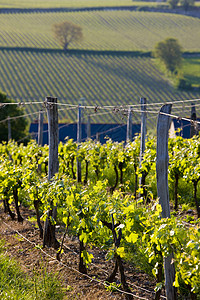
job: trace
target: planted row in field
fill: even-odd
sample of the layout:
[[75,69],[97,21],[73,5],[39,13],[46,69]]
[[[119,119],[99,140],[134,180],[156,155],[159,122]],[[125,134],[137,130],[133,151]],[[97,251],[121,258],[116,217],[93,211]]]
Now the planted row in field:
[[177,38],[185,51],[197,51],[200,47],[200,41],[196,38],[200,33],[200,19],[173,14],[167,14],[150,12],[110,11],[92,11],[94,12],[46,13],[22,14],[9,14],[1,15],[0,23],[1,35],[0,46],[50,48],[60,48],[60,46],[53,36],[52,29],[52,24],[64,21],[70,21],[81,26],[83,30],[84,40],[78,44],[73,44],[69,47],[81,49],[110,50],[142,50],[147,51],[152,50],[157,42],[169,37]]
[[[174,217],[161,220],[161,206],[154,199],[153,194],[149,189],[149,204],[144,205],[144,198],[135,198],[131,191],[131,177],[128,171],[136,174],[140,173],[138,156],[139,152],[139,141],[137,137],[133,142],[125,145],[109,141],[103,146],[98,143],[89,142],[81,144],[81,148],[77,149],[77,145],[70,140],[65,145],[59,144],[59,156],[60,164],[59,173],[48,182],[46,174],[48,147],[39,147],[34,143],[29,143],[27,147],[11,142],[7,144],[0,145],[1,166],[0,177],[2,183],[0,189],[0,196],[4,200],[5,210],[14,219],[13,212],[9,212],[11,200],[15,199],[17,206],[20,198],[29,207],[35,209],[41,237],[43,236],[43,225],[40,219],[44,220],[48,217],[52,225],[59,224],[66,226],[66,233],[78,237],[80,244],[80,252],[79,271],[86,274],[93,258],[92,247],[96,246],[106,251],[106,259],[112,259],[115,265],[114,270],[120,269],[122,289],[129,292],[123,271],[123,260],[138,262],[142,260],[148,264],[157,280],[156,293],[159,294],[164,285],[162,272],[163,264],[163,258],[174,252],[173,263],[177,272],[173,284],[178,288],[181,295],[188,292],[199,294],[199,265],[200,261],[199,250],[199,223],[190,216],[182,221]],[[185,179],[191,182],[195,181],[199,168],[199,141],[197,137],[187,141],[180,138],[170,141],[170,177],[173,181],[175,169],[181,175],[185,162]],[[84,185],[71,178],[73,165],[77,155],[82,162],[88,160],[89,168],[91,173]],[[141,172],[151,173],[151,181],[155,170],[155,141],[148,141]],[[124,177],[117,189],[109,189],[109,181],[112,177],[111,170],[116,168],[120,169],[130,180]],[[48,211],[56,204],[58,215],[49,217]],[[113,283],[117,272],[113,271],[105,280]],[[56,255],[60,260],[61,248]],[[181,163],[175,166],[173,159]],[[22,218],[18,213],[18,220],[22,222]],[[41,171],[38,170],[38,164],[42,165]],[[196,174],[191,171],[196,168]],[[186,151],[189,146],[190,151]]]
[[[7,8],[58,8],[62,7],[67,8],[65,7],[72,8],[90,7],[94,7],[121,6],[141,5],[141,2],[139,1],[123,0],[101,0],[101,2],[93,0],[74,0],[73,2],[70,0],[66,0],[60,1],[54,0],[48,1],[50,0],[29,0],[28,3],[24,0],[10,0],[8,4],[4,2],[6,1],[0,0],[0,7]],[[148,2],[142,1],[142,5],[157,6],[157,2]],[[160,6],[163,3],[159,3]]]
[[[165,81],[162,73],[158,71],[154,62],[151,58],[117,57],[108,56],[70,55],[63,53],[43,53],[8,51],[0,51],[0,62],[1,90],[7,93],[11,97],[21,99],[25,101],[43,101],[46,96],[54,96],[58,98],[58,102],[73,104],[77,105],[81,97],[85,97],[85,105],[120,105],[128,105],[139,104],[140,97],[146,97],[148,102],[152,104],[154,103],[185,99],[198,98],[198,92],[183,92],[174,90],[169,83]],[[92,118],[91,122],[107,122],[111,123],[116,122],[123,123],[127,120],[122,119],[123,115],[111,112],[102,116],[96,115]],[[63,109],[60,113],[60,122],[63,118],[68,121],[76,121],[76,110],[66,110],[66,107],[58,107]],[[26,105],[25,108],[28,113],[35,112],[42,108],[42,105]],[[148,114],[150,124],[155,124],[156,115],[154,110],[154,114]],[[133,122],[138,122],[141,114],[136,112],[133,117]],[[84,114],[94,114],[94,111],[89,110],[85,110]]]

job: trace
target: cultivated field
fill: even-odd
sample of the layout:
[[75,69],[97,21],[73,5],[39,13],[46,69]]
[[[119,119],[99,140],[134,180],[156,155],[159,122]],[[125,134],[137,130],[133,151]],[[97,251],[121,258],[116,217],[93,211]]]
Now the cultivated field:
[[[200,138],[183,139],[180,135],[175,139],[169,139],[169,150],[165,149],[167,142],[160,144],[158,134],[158,148],[154,136],[146,141],[145,152],[140,155],[140,137],[125,143],[116,143],[109,140],[104,144],[90,140],[77,144],[70,139],[56,148],[56,141],[50,147],[38,145],[34,140],[26,146],[13,141],[0,144],[0,222],[0,298],[33,299],[118,299],[135,299],[157,299],[163,297],[171,300],[166,291],[177,286],[178,298],[199,299],[200,291],[200,230],[198,221],[200,216],[199,195],[200,163],[199,146]],[[172,114],[183,128],[191,125],[195,129],[196,122],[183,124],[183,117],[190,117],[191,105],[194,100],[198,117],[200,113],[199,105],[200,91],[199,81],[200,45],[200,19],[181,15],[139,11],[102,10],[78,12],[56,12],[56,7],[86,7],[98,5],[134,5],[135,1],[93,0],[40,0],[4,1],[0,0],[0,8],[11,8],[0,14],[0,90],[18,103],[3,103],[1,111],[2,132],[8,134],[10,140],[10,127],[18,131],[20,126],[16,126],[16,118],[5,118],[4,109],[15,106],[24,107],[32,121],[38,120],[39,110],[51,110],[52,104],[44,104],[45,96],[58,97],[59,122],[76,122],[78,104],[82,105],[82,122],[87,123],[87,115],[91,115],[91,123],[118,123],[117,128],[127,123],[128,105],[133,109],[132,121],[139,124],[141,116],[140,97],[147,98],[147,115],[148,133],[155,133],[159,108],[166,102],[172,102]],[[185,51],[183,69],[176,74],[167,73],[162,64],[150,55],[156,43],[168,37],[177,38]],[[78,24],[83,28],[84,39],[82,43],[70,45],[71,51],[63,51],[52,35],[52,25],[65,20]],[[175,89],[171,83],[183,76],[193,88],[182,91]],[[160,191],[165,185],[159,183],[163,171],[170,178],[166,185],[166,203]],[[12,8],[37,8],[54,8],[50,10],[27,10],[18,12]],[[160,158],[156,148],[169,154]],[[168,171],[164,166],[163,161],[169,161]],[[170,282],[162,276],[171,274]],[[9,257],[16,257],[17,263],[12,262]],[[173,278],[173,264],[177,275]],[[14,201],[17,210],[14,214]],[[170,208],[167,202],[170,196]],[[173,206],[171,218],[169,212]],[[53,147],[56,153],[52,154]]]
[[188,81],[190,83],[194,86],[199,87],[200,85],[200,58],[187,58],[186,60],[185,58],[182,68],[183,72],[185,77]]
[[53,36],[52,25],[66,20],[80,25],[83,29],[84,40],[80,43],[71,45],[71,48],[84,49],[107,50],[139,50],[148,51],[153,49],[156,43],[168,37],[177,38],[185,51],[199,51],[200,47],[200,39],[196,38],[200,35],[200,19],[181,15],[147,12],[112,11],[95,11],[91,12],[45,13],[2,14],[0,20],[0,33],[1,31],[0,47],[26,47],[49,48],[60,48],[60,46]]
[[[143,58],[118,56],[72,55],[68,55],[61,51],[56,53],[46,52],[0,51],[0,68],[1,88],[11,97],[15,99],[21,99],[25,101],[43,101],[46,96],[56,96],[63,103],[78,104],[81,97],[85,97],[85,105],[118,105],[139,104],[139,97],[146,97],[149,103],[162,102],[194,98],[200,97],[198,92],[181,92],[174,89],[165,79],[164,75],[157,69],[153,59],[149,58]],[[124,122],[121,115],[112,113],[101,116],[95,115],[93,121],[99,122],[103,121],[110,122]],[[65,120],[72,121],[76,121],[76,113],[72,110],[66,110],[64,106],[64,110],[60,112],[60,120],[65,118]],[[31,112],[37,111],[42,107],[42,103],[41,104],[26,106],[26,111]],[[155,124],[156,114],[148,115],[150,123]],[[138,120],[140,114],[136,113],[134,119]]]
[[[151,12],[127,11],[95,11],[74,12],[16,13],[1,14],[0,23],[1,38],[0,43],[0,68],[1,84],[0,89],[10,97],[17,100],[42,102],[46,96],[53,96],[58,97],[60,103],[77,104],[83,96],[87,105],[135,105],[139,103],[140,97],[146,97],[149,103],[154,103],[195,98],[199,98],[199,92],[194,90],[190,91],[178,91],[172,87],[172,83],[167,79],[152,58],[123,56],[119,52],[118,56],[104,55],[79,54],[75,55],[63,52],[60,46],[53,36],[52,29],[53,24],[68,20],[79,25],[83,28],[84,40],[79,44],[72,44],[69,48],[84,50],[145,51],[152,51],[156,43],[168,37],[177,38],[185,51],[198,52],[200,48],[200,41],[197,37],[200,33],[200,19],[181,15]],[[125,122],[122,115],[104,112],[104,115],[95,115],[92,122]],[[191,82],[198,86],[197,82],[199,77],[198,64],[193,62],[192,67],[189,59],[185,64],[183,69],[190,77]],[[59,121],[76,121],[76,110],[68,110],[62,106],[59,115]],[[56,1],[29,1],[29,7],[33,7],[33,3],[42,7],[54,7]],[[27,113],[37,112],[43,104],[25,105]],[[73,5],[77,7],[81,4],[85,6],[100,2],[99,1],[73,1]],[[155,124],[156,113],[148,115],[148,124]],[[25,7],[25,2],[16,1],[16,7]],[[59,5],[68,6],[71,1],[62,1]],[[140,117],[139,113],[135,112],[134,121],[138,121]],[[124,1],[123,5],[128,5],[129,1]],[[111,5],[114,1],[105,1]],[[121,0],[114,5],[122,4]],[[4,4],[0,1],[0,8]],[[15,6],[14,1],[9,4]]]
[[[72,8],[91,7],[113,6],[127,6],[138,5],[157,6],[158,4],[157,2],[140,1],[124,0],[100,0],[102,1],[94,0],[64,0],[60,1],[54,0],[28,0],[30,1],[22,0],[9,0],[9,4],[7,0],[0,0],[0,7],[5,8],[51,8],[51,7],[55,8],[66,7]],[[161,6],[162,4],[167,5],[164,3],[159,3]]]

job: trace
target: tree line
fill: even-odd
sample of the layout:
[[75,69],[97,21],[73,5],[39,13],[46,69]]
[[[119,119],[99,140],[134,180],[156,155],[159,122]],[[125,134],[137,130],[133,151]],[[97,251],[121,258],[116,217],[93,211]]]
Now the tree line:
[[186,11],[194,6],[194,2],[196,1],[192,0],[169,0],[167,1],[168,3],[170,8],[174,9],[178,7],[180,7],[184,8],[185,12]]

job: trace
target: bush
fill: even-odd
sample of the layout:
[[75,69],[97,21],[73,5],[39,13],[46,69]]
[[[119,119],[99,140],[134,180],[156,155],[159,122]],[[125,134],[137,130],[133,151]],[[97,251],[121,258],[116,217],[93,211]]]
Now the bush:
[[180,67],[182,62],[182,48],[178,41],[176,39],[172,38],[166,38],[165,40],[157,43],[154,50],[153,55],[157,58],[162,62],[163,62],[167,70],[171,72],[172,73],[176,72]]
[[[14,101],[10,100],[6,95],[0,91],[0,101],[2,105],[2,107],[0,107],[0,122],[1,120],[0,127],[0,142],[4,141],[8,141],[8,119],[7,121],[8,116],[11,117],[10,123],[11,125],[11,138],[17,141],[22,139],[25,143],[29,140],[28,133],[28,123],[27,118],[23,117],[24,113],[23,109],[16,105],[9,105],[9,103],[14,103]],[[8,103],[8,105],[3,105],[3,103]]]
[[176,85],[176,88],[182,90],[190,90],[192,86],[191,85],[185,78],[178,78]]

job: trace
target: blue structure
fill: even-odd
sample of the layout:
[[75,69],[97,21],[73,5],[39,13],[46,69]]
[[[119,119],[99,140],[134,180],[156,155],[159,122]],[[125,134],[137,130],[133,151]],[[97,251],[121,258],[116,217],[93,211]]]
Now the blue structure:
[[[127,125],[125,124],[91,124],[91,139],[96,140],[96,136],[97,132],[99,136],[99,140],[101,143],[105,143],[107,137],[112,139],[114,141],[119,141],[117,142],[126,141],[126,137]],[[65,142],[66,137],[72,138],[75,142],[77,139],[77,125],[76,123],[70,124],[61,124],[63,123],[59,124],[59,141]],[[34,139],[38,140],[38,123],[31,123],[31,125],[29,131]],[[48,144],[48,125],[46,122],[43,126],[43,144]],[[87,137],[87,124],[82,124],[82,141],[85,141]],[[140,124],[133,124],[132,127],[132,135],[134,136],[135,134],[140,132]]]
[[[180,129],[182,130],[178,133],[176,134],[182,136],[184,138],[190,138],[191,123],[189,121],[183,120],[173,119],[175,130],[176,132],[179,128]],[[197,121],[200,121],[200,119],[197,119]]]

